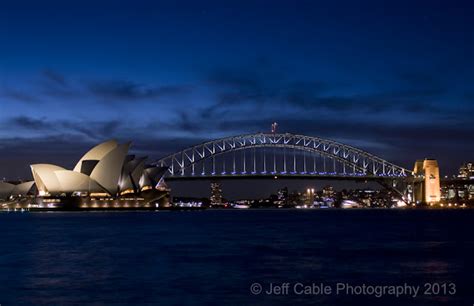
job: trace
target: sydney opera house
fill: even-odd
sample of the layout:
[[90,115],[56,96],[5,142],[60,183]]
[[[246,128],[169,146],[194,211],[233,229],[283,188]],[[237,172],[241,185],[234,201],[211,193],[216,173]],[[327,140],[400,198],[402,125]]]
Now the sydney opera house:
[[30,165],[34,181],[18,184],[0,183],[0,199],[10,208],[44,209],[48,210],[61,209],[71,210],[90,209],[151,209],[168,206],[169,200],[169,190],[163,180],[166,168],[146,165],[146,157],[139,158],[128,154],[130,143],[119,144],[114,139],[100,144],[90,150],[78,161],[73,170],[69,170],[52,164],[38,164]]
[[0,181],[0,204],[2,208],[24,208],[30,204],[35,190],[34,185],[34,181],[20,182],[15,182],[15,183]]

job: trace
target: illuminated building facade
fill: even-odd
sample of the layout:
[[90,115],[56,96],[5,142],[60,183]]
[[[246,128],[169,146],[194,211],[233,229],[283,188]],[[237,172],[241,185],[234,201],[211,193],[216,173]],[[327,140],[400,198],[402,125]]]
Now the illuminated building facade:
[[466,162],[460,167],[459,172],[456,179],[451,180],[444,184],[442,188],[442,199],[449,203],[469,203],[474,204],[474,162]]
[[210,204],[213,205],[222,205],[223,203],[222,191],[221,184],[218,182],[211,182],[211,191]]
[[288,195],[289,195],[288,188],[289,187],[285,187],[280,189],[279,189],[277,193],[278,204],[283,205],[288,205],[289,200]]
[[465,163],[460,167],[458,177],[461,178],[474,178],[474,163],[472,162],[469,162]]
[[88,151],[78,162],[72,171],[58,166],[49,164],[37,164],[31,165],[31,169],[38,193],[36,199],[36,203],[29,208],[48,209],[103,209],[126,208],[147,208],[167,206],[169,191],[162,178],[167,168],[148,166],[145,163],[146,158],[137,158],[133,155],[127,155],[131,143],[119,144],[114,139],[100,144]]
[[3,209],[21,209],[23,204],[23,206],[28,204],[34,196],[34,181],[20,182],[10,182],[0,181],[0,207]]

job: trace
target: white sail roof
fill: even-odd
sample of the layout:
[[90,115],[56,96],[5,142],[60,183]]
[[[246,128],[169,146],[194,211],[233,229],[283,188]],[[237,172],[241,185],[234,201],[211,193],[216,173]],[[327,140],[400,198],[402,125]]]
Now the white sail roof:
[[61,186],[59,181],[56,175],[55,176],[55,171],[62,170],[67,170],[63,168],[55,165],[49,164],[35,164],[30,166],[32,171],[33,176],[37,187],[39,191],[47,192],[52,193],[56,193],[61,192]]
[[122,171],[121,178],[119,183],[120,187],[120,192],[128,189],[133,189],[138,188],[140,178],[143,172],[145,163],[146,157],[139,158],[133,159],[127,162],[124,166]]
[[0,199],[7,199],[10,197],[11,193],[13,190],[15,186],[15,185],[5,182],[0,182]]
[[[140,187],[156,185],[166,170],[166,168],[157,168],[153,167],[145,169],[145,163],[146,157],[136,159],[133,155],[127,156],[127,154],[131,143],[119,144],[114,140],[110,140],[99,145],[93,148],[82,157],[73,170],[67,170],[61,167],[49,164],[40,164],[30,165],[37,188],[40,194],[49,195],[76,192],[103,193],[107,193],[111,196],[116,196],[119,191],[124,191],[132,188],[134,192],[139,192]],[[27,194],[32,187],[32,183],[24,183],[24,185],[18,186],[15,189],[18,194]],[[4,186],[3,189],[7,189],[11,192],[10,187]]]
[[11,195],[16,196],[20,195],[23,196],[27,195],[33,186],[35,182],[33,181],[28,181],[26,182],[25,182],[15,185],[13,191],[12,189]]
[[77,191],[96,192],[104,192],[104,189],[96,182],[86,175],[78,172],[67,170],[62,170],[60,171],[55,171],[55,175],[56,175],[60,183],[62,192],[68,193]]
[[122,167],[130,145],[129,143],[119,145],[114,149],[112,150],[101,159],[95,167],[90,176],[93,179],[108,191],[111,195],[115,195],[117,192],[120,176],[122,172]]
[[74,168],[73,171],[77,172],[81,172],[82,161],[85,160],[100,160],[110,152],[118,146],[118,144],[116,140],[111,140],[104,142],[94,147],[85,154],[79,161]]

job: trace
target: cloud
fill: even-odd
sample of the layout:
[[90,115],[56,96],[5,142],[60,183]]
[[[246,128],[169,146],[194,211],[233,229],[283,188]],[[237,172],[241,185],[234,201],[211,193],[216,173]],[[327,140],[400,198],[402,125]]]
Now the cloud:
[[118,80],[108,80],[104,81],[97,81],[87,82],[87,90],[97,97],[108,100],[112,99],[121,100],[128,100],[130,101],[163,97],[163,96],[184,94],[189,92],[190,88],[187,86],[173,86],[169,85],[165,86],[151,86],[138,83],[132,81]]
[[23,130],[31,132],[34,134],[45,135],[49,135],[52,137],[60,137],[64,135],[72,135],[76,140],[78,135],[90,140],[99,140],[104,138],[111,137],[122,128],[123,121],[117,120],[94,121],[74,120],[54,120],[43,117],[40,118],[25,116],[24,115],[11,118],[1,124],[5,128],[9,128],[15,130]]
[[[213,71],[207,79],[216,94],[215,102],[202,110],[201,115],[205,118],[221,117],[236,110],[239,110],[247,106],[268,111],[279,109],[285,109],[290,111],[311,112],[329,111],[339,113],[363,112],[376,115],[385,112],[428,113],[441,112],[436,102],[442,98],[446,91],[434,77],[420,73],[408,73],[397,76],[398,80],[392,88],[382,88],[368,92],[364,92],[341,82],[328,82],[321,80],[292,80],[276,75],[271,75],[270,70],[249,71],[240,69],[232,70],[228,69]],[[270,78],[261,77],[269,74]]]
[[45,118],[40,119],[28,117],[26,116],[20,116],[12,118],[8,121],[8,125],[13,127],[32,130],[43,130],[50,129],[54,126],[53,125],[46,121]]
[[25,92],[25,90],[22,90],[10,88],[6,88],[4,87],[0,92],[0,97],[4,97],[6,101],[2,103],[5,103],[13,101],[17,101],[26,103],[30,104],[38,102],[40,102],[40,100],[36,97],[30,94]]
[[43,76],[45,80],[50,81],[50,82],[60,86],[65,87],[69,84],[68,83],[65,76],[53,70],[49,69],[46,69],[42,71],[42,76]]
[[[134,141],[134,149],[142,154],[156,158],[203,141],[231,135],[268,131],[271,122],[278,121],[281,131],[304,134],[344,141],[407,167],[417,158],[434,157],[447,164],[456,165],[461,157],[454,152],[461,150],[467,154],[473,154],[474,145],[467,141],[473,133],[470,115],[474,109],[468,104],[457,103],[438,82],[422,75],[404,75],[391,87],[381,86],[371,90],[363,90],[354,85],[314,79],[300,80],[282,76],[277,69],[263,65],[250,69],[218,69],[193,85],[158,86],[127,80],[74,80],[52,71],[43,71],[41,84],[33,94],[43,100],[43,94],[62,105],[67,101],[60,96],[68,93],[82,106],[73,112],[61,111],[65,118],[55,119],[31,112],[5,119],[2,127],[19,131],[13,133],[24,146],[17,149],[26,151],[29,145],[44,146],[37,139],[44,138],[46,146],[51,138],[68,144],[71,138],[90,146],[109,138],[116,138]],[[163,108],[148,110],[142,103],[166,98],[167,113],[163,113]],[[187,94],[193,102],[195,98],[199,103],[176,103],[178,95]],[[203,101],[199,93],[200,89],[210,94],[211,99]],[[463,101],[473,98],[471,93],[462,97]],[[130,102],[134,102],[133,107],[123,108]]]
[[109,120],[105,121],[91,121],[87,122],[79,121],[74,122],[62,121],[58,123],[61,128],[80,134],[84,135],[90,139],[98,140],[111,137],[122,128],[122,122],[118,120]]
[[171,85],[153,85],[136,82],[131,80],[111,79],[92,80],[88,79],[77,79],[69,78],[58,72],[50,69],[45,69],[32,81],[23,83],[25,88],[21,90],[15,88],[15,86],[4,86],[0,91],[0,95],[12,101],[23,102],[49,103],[54,101],[64,103],[66,98],[69,101],[95,101],[109,103],[129,103],[140,102],[188,94],[192,91],[192,86],[183,84]]
[[308,96],[308,94],[303,93],[299,95],[289,95],[285,101],[290,105],[307,109],[323,109],[335,112],[350,112],[354,111],[375,114],[379,114],[384,112],[395,111],[411,113],[430,112],[435,108],[432,98],[437,97],[439,92],[411,91],[388,91],[384,92],[367,94],[358,94],[343,96],[332,95],[330,96]]

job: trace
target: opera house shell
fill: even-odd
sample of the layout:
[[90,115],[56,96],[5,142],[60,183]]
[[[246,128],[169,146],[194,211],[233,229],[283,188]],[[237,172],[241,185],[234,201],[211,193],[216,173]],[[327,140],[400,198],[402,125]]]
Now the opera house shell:
[[48,209],[53,208],[76,209],[153,208],[167,206],[169,191],[163,180],[166,168],[145,165],[146,157],[138,158],[133,155],[128,155],[130,143],[120,144],[114,140],[110,140],[96,146],[89,151],[78,161],[73,170],[68,170],[52,164],[35,164],[30,166],[37,190],[36,202],[34,208]]
[[29,204],[33,196],[34,192],[34,181],[23,182],[17,183],[12,183],[0,181],[0,204],[2,208],[17,207],[15,206],[21,207]]

